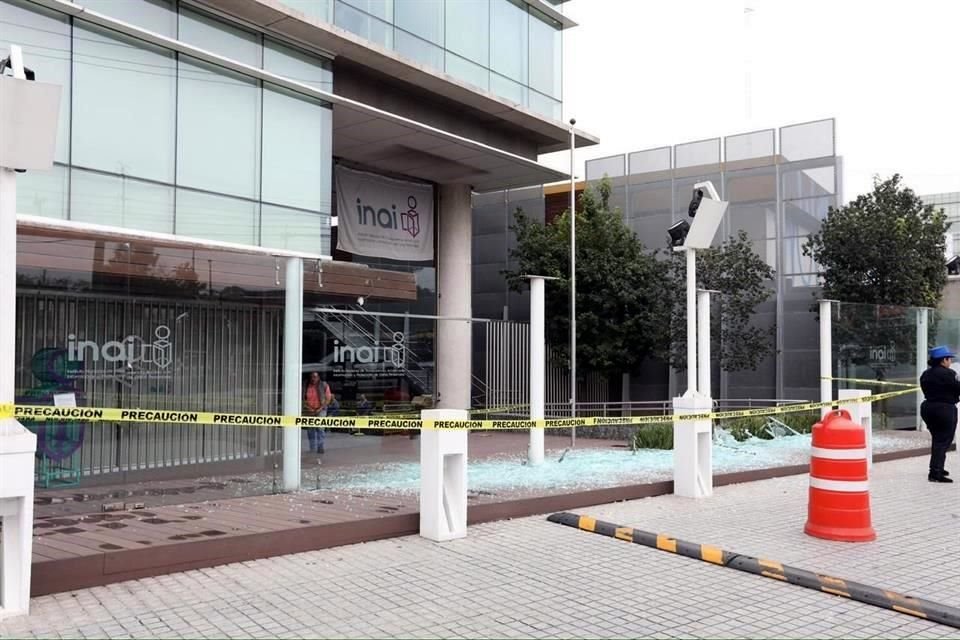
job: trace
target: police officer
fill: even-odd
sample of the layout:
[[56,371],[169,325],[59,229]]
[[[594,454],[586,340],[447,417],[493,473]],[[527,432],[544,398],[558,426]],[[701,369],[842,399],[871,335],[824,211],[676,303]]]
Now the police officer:
[[928,480],[932,482],[953,483],[944,467],[946,454],[955,436],[958,416],[957,405],[960,400],[960,382],[955,371],[950,368],[955,355],[947,346],[937,346],[930,350],[927,370],[920,376],[920,385],[925,398],[921,406],[921,416],[931,435],[932,441]]

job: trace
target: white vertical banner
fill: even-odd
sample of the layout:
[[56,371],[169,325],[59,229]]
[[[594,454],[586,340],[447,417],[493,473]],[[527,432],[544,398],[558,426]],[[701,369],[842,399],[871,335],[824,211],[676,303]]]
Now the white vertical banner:
[[335,181],[337,194],[338,234],[337,249],[358,255],[412,261],[429,261],[434,259],[434,193],[431,185],[394,179],[371,173],[354,170],[338,165],[335,169]]

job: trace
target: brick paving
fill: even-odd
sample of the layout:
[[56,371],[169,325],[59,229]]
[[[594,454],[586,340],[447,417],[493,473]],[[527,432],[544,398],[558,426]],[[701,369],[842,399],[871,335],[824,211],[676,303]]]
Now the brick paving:
[[[703,637],[932,638],[960,636],[960,631],[886,610],[546,522],[539,516],[471,527],[468,538],[444,544],[408,537],[222,566],[35,598],[31,616],[0,622],[0,637],[106,637],[165,638],[192,637],[465,637]],[[806,476],[796,476],[719,488],[711,499],[696,501],[666,496],[578,510],[594,517],[757,556],[954,605],[960,604],[960,486],[926,483],[924,458],[875,464],[872,484],[873,512],[878,541],[867,544],[834,543],[805,537]]]

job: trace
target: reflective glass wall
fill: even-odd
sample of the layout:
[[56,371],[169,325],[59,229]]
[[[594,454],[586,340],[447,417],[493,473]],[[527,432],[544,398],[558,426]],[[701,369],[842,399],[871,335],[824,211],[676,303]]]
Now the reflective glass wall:
[[[586,178],[593,183],[607,176],[613,183],[612,205],[620,207],[627,223],[647,248],[665,248],[668,244],[667,230],[672,223],[686,218],[693,185],[710,179],[730,207],[714,243],[718,244],[744,230],[756,251],[778,274],[769,285],[774,295],[756,311],[753,322],[762,329],[773,329],[772,346],[778,355],[767,358],[756,370],[719,374],[721,398],[816,398],[818,393],[817,323],[812,307],[817,290],[817,267],[802,252],[802,245],[825,217],[829,207],[840,204],[840,159],[835,156],[834,119],[820,121],[645,150],[587,161]],[[649,386],[663,384],[658,380],[635,381],[633,397],[648,397]],[[674,379],[674,388],[682,388],[682,373]]]
[[[329,105],[305,95],[41,7],[26,0],[0,0],[0,57],[5,56],[10,42],[22,45],[27,65],[35,70],[39,81],[61,84],[63,91],[55,168],[48,172],[27,172],[18,181],[18,209],[21,213],[274,248],[329,254],[332,160],[332,112]],[[150,31],[185,42],[239,62],[327,90],[333,89],[330,61],[171,0],[90,0],[82,5]]]
[[382,47],[392,50],[417,63],[446,73],[456,78],[554,119],[561,118],[562,80],[562,26],[554,20],[521,0],[282,0],[282,3],[307,15],[336,25]]

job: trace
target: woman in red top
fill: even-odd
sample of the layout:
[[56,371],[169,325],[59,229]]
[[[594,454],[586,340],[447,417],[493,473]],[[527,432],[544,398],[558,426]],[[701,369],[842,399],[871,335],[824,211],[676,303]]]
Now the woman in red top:
[[[320,380],[319,372],[312,372],[309,376],[304,395],[304,405],[303,412],[305,416],[320,417],[325,417],[329,391],[329,386]],[[324,454],[325,431],[319,427],[306,427],[310,451]]]

